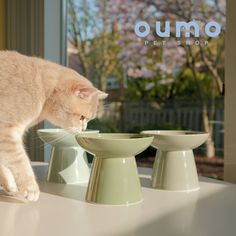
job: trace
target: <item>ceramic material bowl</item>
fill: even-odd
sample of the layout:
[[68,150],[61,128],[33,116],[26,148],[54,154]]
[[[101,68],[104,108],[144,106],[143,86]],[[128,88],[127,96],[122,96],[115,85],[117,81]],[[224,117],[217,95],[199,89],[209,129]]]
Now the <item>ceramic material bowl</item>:
[[[47,180],[50,182],[72,184],[77,184],[84,183],[88,182],[90,173],[86,153],[84,149],[78,145],[73,134],[66,131],[62,129],[41,129],[37,131],[37,133],[41,140],[47,143],[52,145],[52,150],[49,164]],[[80,133],[97,133],[100,131],[94,130],[88,130]]]
[[191,131],[177,131],[151,130],[147,130],[140,133],[146,134],[153,135],[154,139],[152,143],[152,146],[158,149],[154,163],[153,169],[152,180],[152,187],[155,188],[168,190],[175,191],[193,191],[199,189],[198,177],[195,163],[192,149],[196,148],[202,144],[206,141],[208,137],[208,133]]
[[75,137],[80,145],[89,152],[95,155],[86,196],[87,202],[114,205],[120,205],[136,203],[142,201],[142,197],[141,188],[134,156],[147,148],[153,140],[153,137],[149,135],[131,134],[80,134]]

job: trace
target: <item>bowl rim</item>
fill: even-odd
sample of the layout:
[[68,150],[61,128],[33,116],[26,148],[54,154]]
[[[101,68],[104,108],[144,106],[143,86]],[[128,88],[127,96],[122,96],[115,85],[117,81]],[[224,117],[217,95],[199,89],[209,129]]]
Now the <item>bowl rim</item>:
[[[45,128],[47,129],[41,128],[43,129],[39,129],[38,128],[37,133],[48,133],[52,134],[61,132],[65,132],[70,133],[70,132],[62,128]],[[85,134],[88,133],[98,133],[99,131],[100,130],[87,129],[83,131],[80,132]],[[74,135],[73,133],[70,134]]]
[[209,135],[209,133],[208,132],[200,131],[184,130],[144,130],[139,133],[143,134],[147,134],[155,136],[153,137],[160,136],[165,136],[180,137],[180,136],[184,137],[195,136],[204,135]]
[[[89,133],[85,134],[87,133],[82,134],[82,133],[80,134],[76,134],[75,136],[77,140],[79,139],[83,139],[85,138],[95,140],[115,140],[113,141],[120,140],[134,140],[147,139],[154,138],[154,136],[149,134],[133,133],[91,133],[91,134]],[[117,138],[112,138],[109,136],[118,136]],[[120,137],[119,136],[123,136],[123,137],[118,138]],[[127,136],[127,138],[125,137],[124,136]]]

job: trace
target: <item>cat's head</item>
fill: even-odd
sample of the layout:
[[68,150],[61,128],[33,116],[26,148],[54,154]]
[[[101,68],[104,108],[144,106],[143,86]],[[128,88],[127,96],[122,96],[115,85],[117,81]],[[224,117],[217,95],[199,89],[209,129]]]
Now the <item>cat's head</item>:
[[47,119],[56,125],[74,132],[85,130],[88,122],[96,117],[98,109],[101,104],[101,100],[105,99],[108,94],[104,93],[93,86],[88,80],[81,76],[79,79],[70,78],[60,80],[47,102],[46,111]]

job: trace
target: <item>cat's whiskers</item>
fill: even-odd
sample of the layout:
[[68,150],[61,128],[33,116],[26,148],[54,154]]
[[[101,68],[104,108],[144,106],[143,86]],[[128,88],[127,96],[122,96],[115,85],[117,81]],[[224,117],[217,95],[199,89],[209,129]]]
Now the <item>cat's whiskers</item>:
[[54,145],[62,141],[62,140],[67,138],[70,134],[69,133],[65,133],[65,134],[55,139],[54,140],[53,138],[52,145]]
[[110,103],[108,104],[104,104],[100,106],[99,106],[97,110],[100,111],[110,109],[110,108],[112,104]]
[[[38,146],[39,149],[45,147],[43,148],[51,147],[49,146],[54,145],[58,143],[64,139],[65,139],[71,134],[68,133],[66,133],[62,135],[61,136],[56,138],[51,141],[51,145],[50,143],[44,143]],[[50,135],[49,137],[51,137]]]
[[65,130],[70,133],[74,135],[75,135],[83,131],[82,128],[70,127],[71,128],[66,128]]

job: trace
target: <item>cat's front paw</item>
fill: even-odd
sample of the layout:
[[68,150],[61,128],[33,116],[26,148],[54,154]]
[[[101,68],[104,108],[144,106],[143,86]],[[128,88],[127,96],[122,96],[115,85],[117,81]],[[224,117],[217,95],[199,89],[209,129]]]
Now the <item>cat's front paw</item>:
[[0,183],[4,190],[8,195],[14,196],[18,193],[18,189],[13,175],[12,176],[12,172],[5,166],[1,164],[0,165]]
[[30,180],[28,180],[19,184],[18,185],[19,194],[24,196],[28,201],[37,201],[39,197],[40,192],[39,187],[35,179],[34,178]]

